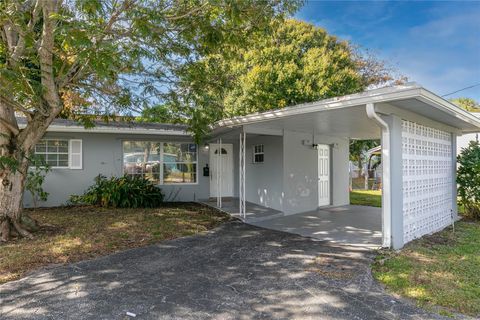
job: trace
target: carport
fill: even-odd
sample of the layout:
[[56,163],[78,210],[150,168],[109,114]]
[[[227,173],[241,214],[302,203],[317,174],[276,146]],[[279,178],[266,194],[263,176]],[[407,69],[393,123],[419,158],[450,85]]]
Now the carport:
[[[406,243],[425,234],[438,231],[450,224],[457,216],[455,175],[456,135],[480,130],[480,120],[431,92],[415,84],[389,87],[267,112],[219,121],[214,128],[210,151],[211,177],[210,182],[211,198],[216,199],[215,205],[221,208],[227,206],[228,200],[233,204],[228,207],[248,222],[249,203],[280,212],[283,216],[270,221],[270,227],[288,231],[293,228],[301,234],[308,229],[308,223],[315,219],[318,230],[315,237],[326,239],[335,237],[338,242],[361,242],[362,232],[376,234],[376,225],[381,225],[381,246],[386,247],[401,248]],[[347,223],[356,220],[366,222],[370,219],[362,219],[362,208],[349,207],[348,159],[350,139],[381,139],[383,171],[382,183],[382,208],[380,214],[372,214],[371,223],[357,228],[357,239],[348,239],[355,234]],[[269,227],[266,218],[258,224]]]
[[[252,225],[269,229],[287,232],[319,240],[328,241],[338,244],[370,248],[379,248],[382,244],[382,231],[381,218],[382,212],[381,208],[366,206],[345,205],[343,206],[330,206],[319,208],[315,210],[294,214],[286,215],[281,211],[266,207],[250,202],[246,202],[246,216],[245,218],[239,213],[239,198],[225,198],[222,202],[221,210]],[[200,201],[209,206],[217,207],[216,199]]]

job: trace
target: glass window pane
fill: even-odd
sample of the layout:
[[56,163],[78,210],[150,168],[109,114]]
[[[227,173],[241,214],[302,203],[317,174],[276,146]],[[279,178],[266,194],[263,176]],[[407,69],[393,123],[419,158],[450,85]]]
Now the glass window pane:
[[164,162],[193,162],[197,161],[196,156],[197,158],[197,148],[196,144],[182,143],[165,143],[163,152],[165,153],[163,158]]
[[47,152],[57,152],[58,150],[57,141],[53,140],[47,140]]
[[58,152],[68,153],[69,149],[68,146],[68,142],[64,140],[60,140],[62,141],[59,141]]
[[263,162],[264,160],[264,155],[262,154],[257,154],[256,153],[254,162],[259,163],[259,162]]
[[169,163],[164,165],[164,184],[187,183],[196,183],[196,163]]
[[40,142],[36,144],[35,148],[35,152],[46,152],[46,142],[45,140],[41,140]]
[[160,154],[161,144],[157,142],[145,141],[123,141],[123,157],[124,173],[129,175],[136,174],[144,174],[144,177],[155,182],[159,182],[158,174],[152,176],[152,172],[159,172],[160,162]]
[[56,154],[47,154],[46,161],[48,165],[56,167],[57,165],[58,167],[58,155]]

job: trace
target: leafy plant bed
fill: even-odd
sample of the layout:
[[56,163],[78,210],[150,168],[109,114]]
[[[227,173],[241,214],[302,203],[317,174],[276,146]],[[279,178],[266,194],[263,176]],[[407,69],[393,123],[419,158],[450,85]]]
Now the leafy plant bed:
[[376,279],[385,285],[388,290],[414,300],[421,306],[427,307],[442,306],[440,313],[447,315],[451,312],[458,312],[478,317],[480,316],[480,222],[461,221],[455,225],[455,232],[450,228],[435,234],[421,238],[410,243],[400,252],[384,251],[379,254],[373,266],[373,272]]
[[16,240],[0,245],[0,283],[18,279],[27,272],[52,264],[64,264],[89,259],[127,249],[143,246],[164,240],[200,233],[213,228],[230,219],[229,216],[212,208],[192,203],[167,203],[158,208],[146,209],[133,209],[103,208],[92,206],[81,206],[50,208],[29,210],[29,214],[41,223],[42,227],[33,240],[22,239]]

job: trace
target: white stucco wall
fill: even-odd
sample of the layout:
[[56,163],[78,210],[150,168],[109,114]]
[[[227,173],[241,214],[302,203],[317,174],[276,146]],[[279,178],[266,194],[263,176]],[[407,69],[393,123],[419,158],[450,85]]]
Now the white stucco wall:
[[462,149],[467,147],[469,145],[470,141],[480,141],[480,133],[476,133],[474,134],[467,134],[460,136],[457,137],[457,151],[456,149],[457,155],[461,152]]
[[[284,214],[291,214],[316,210],[318,207],[318,176],[317,151],[310,146],[306,146],[302,144],[303,139],[312,141],[312,135],[310,134],[289,131],[285,131],[283,144],[284,166],[283,178],[284,194]],[[332,145],[331,173],[332,206],[345,205],[349,203],[348,150],[349,143],[347,138],[340,138],[321,135],[315,136],[315,143]]]
[[[476,133],[462,135],[457,137],[457,149],[456,147],[457,156],[461,151],[461,149],[466,147],[469,145],[470,141],[480,141],[480,132]],[[478,112],[472,112],[472,114],[480,118],[480,113]]]
[[[50,193],[47,202],[39,202],[38,206],[54,206],[65,205],[71,194],[82,194],[88,187],[94,183],[93,179],[100,173],[108,177],[113,176],[123,176],[123,155],[122,140],[129,140],[175,141],[182,142],[191,142],[184,137],[147,136],[118,134],[92,133],[49,133],[44,137],[49,138],[78,139],[82,139],[83,157],[83,168],[79,170],[65,168],[57,169],[53,169],[48,173],[44,186],[44,190]],[[203,177],[202,173],[202,169],[208,161],[208,152],[203,148],[198,148],[198,183],[190,185],[164,185],[160,186],[167,198],[166,200],[175,201],[191,201],[208,198],[209,194],[209,181],[208,177]],[[24,198],[24,203],[25,207],[31,207],[33,202],[29,193],[25,191]],[[175,198],[172,197],[179,192]]]
[[[283,209],[283,140],[281,136],[255,136],[257,137],[247,138],[246,157],[246,200],[260,205],[282,211]],[[264,144],[264,163],[253,163],[253,146],[259,144]]]

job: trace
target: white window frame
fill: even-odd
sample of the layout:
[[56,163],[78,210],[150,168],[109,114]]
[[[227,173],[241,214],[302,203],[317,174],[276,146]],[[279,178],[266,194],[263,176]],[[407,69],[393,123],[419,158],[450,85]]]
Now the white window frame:
[[[255,164],[260,164],[265,162],[265,155],[264,148],[264,144],[254,144],[252,150],[253,151],[252,162]],[[261,161],[256,161],[256,155],[263,155],[263,160]],[[261,151],[257,152],[257,147],[261,147]]]
[[[38,142],[45,141],[66,141],[68,150],[67,152],[48,152],[48,149],[45,150],[45,152],[37,152],[36,147],[38,145],[35,145],[33,154],[35,155],[40,154],[45,155],[47,159],[47,154],[66,154],[68,159],[68,165],[66,166],[50,166],[51,169],[70,169],[74,170],[83,168],[83,144],[81,139],[54,138],[44,138],[46,139],[42,139]],[[81,143],[80,144],[80,152],[76,154],[78,154],[80,158],[80,166],[72,167],[71,163],[72,149],[72,141]],[[47,145],[46,148],[48,148]]]
[[[173,186],[178,185],[178,186],[193,185],[199,185],[199,145],[192,142],[178,141],[168,141],[146,140],[124,139],[122,141],[122,174],[125,174],[124,168],[124,157],[125,153],[124,148],[124,142],[143,142],[160,143],[160,158],[159,181],[157,185]],[[175,162],[178,163],[191,163],[196,165],[195,175],[196,179],[196,182],[176,183],[164,183],[164,163],[165,165],[163,154],[164,156],[164,144],[194,144],[196,147],[196,160],[191,162]],[[171,161],[166,163],[172,163]]]

